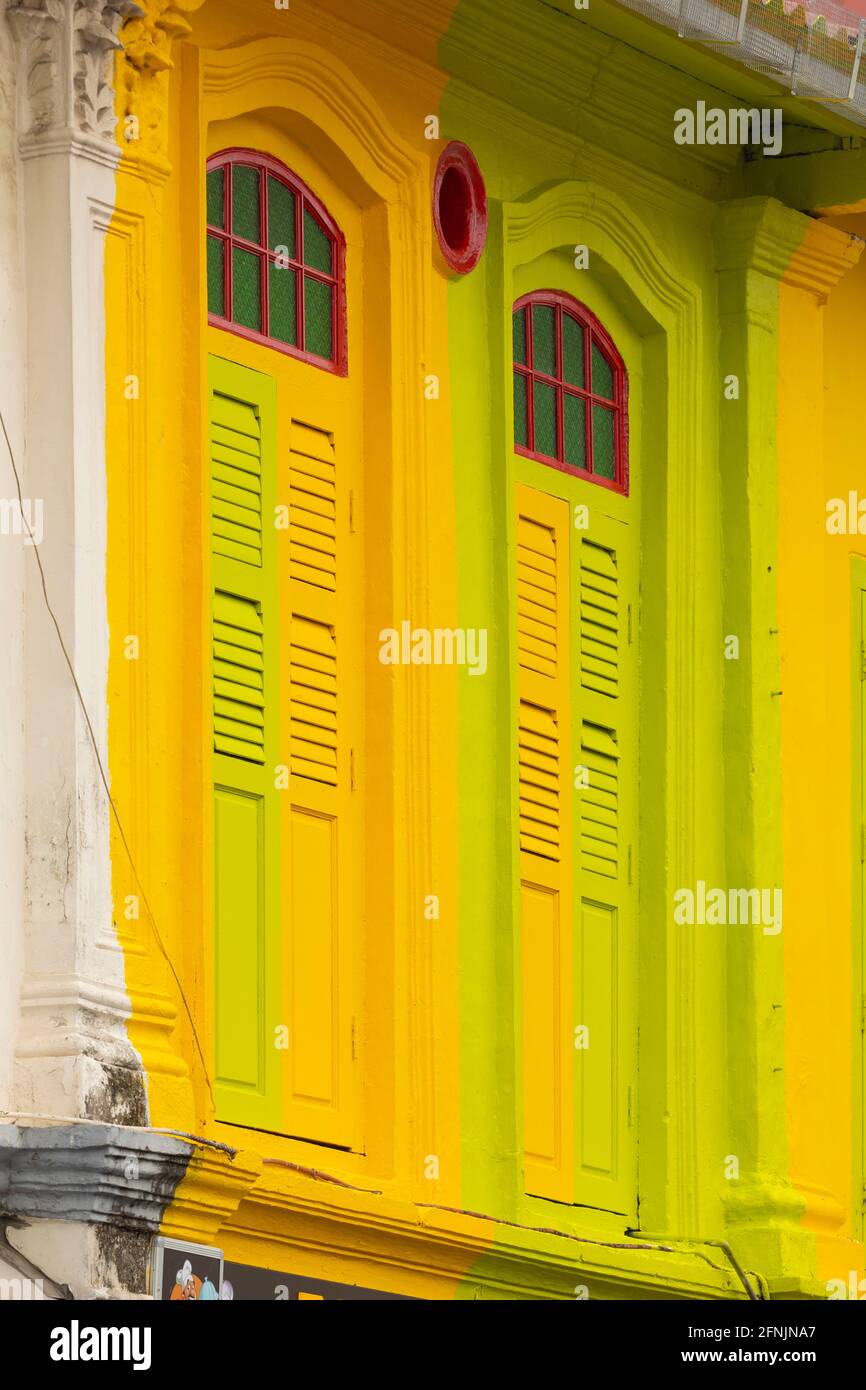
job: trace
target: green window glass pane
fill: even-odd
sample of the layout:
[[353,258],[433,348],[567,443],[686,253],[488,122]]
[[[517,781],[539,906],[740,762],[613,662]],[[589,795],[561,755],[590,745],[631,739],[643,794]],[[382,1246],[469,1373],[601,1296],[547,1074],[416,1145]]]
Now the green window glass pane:
[[584,331],[582,325],[568,315],[563,313],[563,378],[567,383],[584,388]]
[[207,236],[207,245],[208,312],[221,317],[225,317],[225,273],[224,242],[217,237]]
[[532,311],[533,353],[533,365],[536,370],[551,376],[555,375],[555,313],[552,306],[542,305],[533,305]]
[[333,359],[333,341],[332,318],[333,287],[306,276],[304,278],[305,350],[329,360]]
[[609,400],[614,400],[613,392],[614,388],[612,367],[594,342],[592,348],[592,390],[594,395],[601,396]]
[[287,247],[289,259],[296,260],[296,238],[295,195],[287,186],[273,177],[268,177],[268,233],[270,250]]
[[535,380],[533,401],[534,405],[534,451],[553,458],[557,457],[556,401],[557,389]]
[[260,175],[258,169],[235,164],[232,170],[232,235],[260,244],[261,236],[260,203]]
[[208,171],[206,180],[207,194],[207,224],[225,230],[225,171],[223,167],[218,168]]
[[296,274],[293,270],[277,268],[272,262],[269,271],[269,336],[277,340],[293,346],[297,346]]
[[261,258],[257,255],[234,246],[232,263],[233,279],[233,309],[232,318],[235,323],[260,332],[262,327],[261,312]]
[[593,473],[603,478],[611,480],[615,480],[615,425],[614,412],[594,403],[593,408]]
[[515,444],[522,447],[528,447],[527,392],[527,378],[519,372],[514,372],[514,426]]
[[564,461],[573,467],[586,468],[586,432],[585,403],[583,398],[564,393]]
[[526,346],[526,314],[525,309],[520,309],[513,314],[513,361],[521,365],[527,365]]
[[329,274],[333,273],[331,240],[309,209],[304,207],[304,264]]

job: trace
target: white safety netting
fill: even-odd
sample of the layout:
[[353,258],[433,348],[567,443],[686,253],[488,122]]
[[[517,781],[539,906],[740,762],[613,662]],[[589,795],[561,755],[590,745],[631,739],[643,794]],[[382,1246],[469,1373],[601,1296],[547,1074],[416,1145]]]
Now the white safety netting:
[[764,0],[620,0],[625,6],[674,30],[684,39],[699,42],[779,82],[796,95],[839,106],[840,113],[866,126],[866,55],[863,51],[866,20],[832,0]]

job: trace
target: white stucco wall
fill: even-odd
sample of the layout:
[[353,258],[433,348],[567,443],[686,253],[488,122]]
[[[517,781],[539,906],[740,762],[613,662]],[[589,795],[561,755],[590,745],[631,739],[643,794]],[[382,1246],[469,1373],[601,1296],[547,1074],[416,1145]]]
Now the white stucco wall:
[[[20,536],[0,534],[0,1112],[10,1109],[13,1053],[18,1020],[18,1000],[23,954],[25,834],[24,827],[25,717],[23,662],[24,612],[23,588],[25,564],[33,565],[33,557]],[[25,334],[15,121],[15,60],[12,35],[4,19],[0,18],[0,405],[18,461],[23,460]],[[0,499],[15,499],[15,484],[6,446],[0,434]],[[21,479],[26,498],[26,478]]]

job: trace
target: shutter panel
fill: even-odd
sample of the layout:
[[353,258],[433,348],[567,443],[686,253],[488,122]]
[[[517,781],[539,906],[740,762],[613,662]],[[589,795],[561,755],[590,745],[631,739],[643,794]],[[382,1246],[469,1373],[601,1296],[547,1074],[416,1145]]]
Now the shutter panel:
[[274,1030],[279,1023],[280,939],[279,803],[273,776],[279,759],[278,606],[273,528],[263,529],[263,516],[272,516],[276,455],[276,394],[272,379],[214,357],[210,361],[209,428],[211,471],[210,499],[214,905],[214,1046],[217,1117],[224,1122],[274,1129],[280,1126],[280,1057],[274,1045]]
[[516,611],[518,670],[518,759],[524,1107],[524,1155],[526,1190],[532,1194],[570,1202],[573,1188],[572,1153],[571,892],[569,570],[569,509],[566,503],[521,485],[517,488],[516,556]]
[[360,584],[348,582],[349,510],[348,459],[338,452],[334,440],[347,438],[330,418],[314,418],[313,422],[292,419],[286,480],[289,494],[289,525],[282,542],[286,547],[284,604],[292,612],[287,652],[285,723],[290,730],[291,816],[290,842],[291,920],[286,923],[291,1047],[287,1055],[286,1124],[289,1134],[349,1148],[355,1139],[354,1078],[354,958],[364,895],[355,874],[359,831],[352,791],[352,729],[360,714],[360,662],[354,650],[361,639]]
[[[629,611],[635,601],[632,529],[592,508],[588,534],[571,527],[571,504],[522,485],[517,486],[516,605],[518,684],[518,761],[525,1163],[526,1190],[533,1195],[624,1213],[635,1210],[635,1171],[630,1112],[633,1094],[636,1026],[631,978],[634,920],[630,849],[633,840],[637,759],[636,684]],[[588,1029],[588,1047],[574,1048],[574,1028]],[[580,769],[574,818],[574,769]]]
[[635,607],[633,528],[606,516],[593,503],[589,531],[573,531],[572,577],[580,598],[574,625],[577,641],[576,676],[580,682],[573,727],[585,784],[578,786],[576,844],[579,889],[575,946],[575,1022],[589,1028],[589,1047],[575,1052],[575,1202],[630,1214],[635,1204],[634,1146],[629,1114],[636,1048],[636,1024],[631,971],[635,928],[634,889],[630,882],[630,846],[634,839],[637,763],[637,694],[629,606]]

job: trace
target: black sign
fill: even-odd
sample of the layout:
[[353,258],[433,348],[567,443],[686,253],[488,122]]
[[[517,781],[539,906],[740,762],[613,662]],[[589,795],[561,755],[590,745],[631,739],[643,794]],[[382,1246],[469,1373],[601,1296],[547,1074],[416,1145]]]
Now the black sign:
[[355,1285],[343,1284],[226,1261],[224,1265],[221,1297],[225,1300],[293,1301],[308,1300],[340,1301],[375,1300],[412,1301],[407,1296],[379,1291]]

